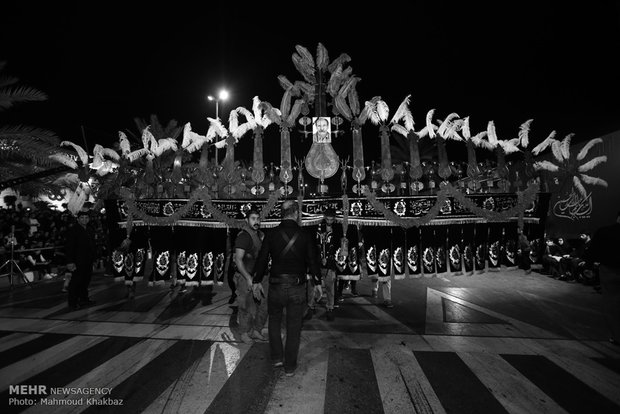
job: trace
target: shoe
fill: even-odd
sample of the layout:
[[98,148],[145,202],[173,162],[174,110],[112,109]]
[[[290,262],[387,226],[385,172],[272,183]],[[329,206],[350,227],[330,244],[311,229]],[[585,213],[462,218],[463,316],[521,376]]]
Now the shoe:
[[235,301],[237,297],[237,296],[234,292],[229,299],[228,304],[232,305]]
[[609,338],[608,341],[613,345],[620,346],[620,342],[616,340],[613,338]]
[[394,308],[394,305],[389,301],[387,301],[383,303],[383,306],[389,309]]
[[342,303],[344,302],[344,298],[342,297],[338,298],[337,301],[338,303]]
[[295,375],[295,371],[294,369],[292,370],[285,370],[285,375],[288,377],[293,377]]
[[351,291],[351,296],[355,297],[359,296],[357,292],[358,291]]
[[253,340],[247,332],[245,332],[241,334],[240,338],[241,342],[242,342],[246,344],[250,344],[254,342]]
[[334,319],[335,319],[333,310],[327,310],[326,315],[326,319],[329,321],[334,321]]
[[371,296],[373,298],[377,298],[378,296],[378,292],[375,290],[373,290]]
[[258,331],[254,330],[249,335],[250,338],[256,341],[262,342],[266,342],[269,340]]
[[531,272],[531,269],[529,269],[525,271],[525,273],[526,275],[531,274],[532,270]]
[[61,292],[65,293],[68,292],[67,288],[63,287],[61,291]]
[[276,361],[278,362],[274,362],[273,365],[274,368],[279,368],[284,366],[284,365],[282,361]]

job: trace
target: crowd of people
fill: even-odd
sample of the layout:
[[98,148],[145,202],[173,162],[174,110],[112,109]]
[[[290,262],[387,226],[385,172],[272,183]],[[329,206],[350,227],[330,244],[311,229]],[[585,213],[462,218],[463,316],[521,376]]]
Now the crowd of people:
[[[13,258],[15,262],[23,272],[36,272],[39,279],[46,279],[65,275],[65,269],[67,264],[65,246],[69,230],[77,222],[76,217],[67,210],[61,211],[38,204],[28,208],[18,204],[13,208],[0,208],[0,263],[4,263],[11,258],[11,250],[13,250]],[[89,215],[95,238],[95,258],[98,265],[103,268],[108,254],[108,231],[105,222],[105,213],[90,211]]]
[[599,286],[598,273],[598,269],[599,263],[593,259],[591,250],[592,242],[592,236],[588,231],[582,230],[579,235],[579,239],[568,242],[564,237],[560,236],[548,235],[545,239],[545,243],[544,252],[542,257],[543,267],[543,271],[550,277],[570,283],[574,283],[578,282],[589,285]]

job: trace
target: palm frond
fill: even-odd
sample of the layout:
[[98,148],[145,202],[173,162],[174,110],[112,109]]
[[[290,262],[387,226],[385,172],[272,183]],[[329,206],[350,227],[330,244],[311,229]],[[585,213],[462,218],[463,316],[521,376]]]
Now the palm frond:
[[435,109],[432,109],[427,112],[426,119],[426,132],[431,139],[435,139],[435,131],[436,127],[433,123],[432,120],[434,113]]
[[323,44],[319,42],[317,46],[316,61],[316,66],[319,70],[324,71],[328,68],[329,60],[328,52],[324,45]]
[[53,154],[49,155],[49,158],[68,167],[73,169],[77,169],[78,167],[76,161],[67,154],[65,153],[55,153],[57,154]]
[[603,143],[603,142],[602,138],[596,138],[591,140],[586,144],[584,146],[580,151],[578,154],[576,159],[579,161],[583,160],[587,155],[589,150],[595,145],[598,144]]
[[293,83],[288,80],[285,75],[279,75],[278,78],[279,83],[281,87],[285,90],[286,90],[293,87]]
[[407,113],[411,113],[408,107],[409,106],[411,94],[410,94],[406,96],[406,97],[401,103],[394,114],[391,120],[390,121],[391,124],[395,124],[399,122],[400,122],[401,119],[404,119]]
[[347,54],[346,53],[342,53],[342,54],[332,61],[328,66],[328,70],[331,74],[339,65],[341,66],[351,61],[351,57]]
[[26,86],[21,86],[17,87],[0,89],[0,110],[5,110],[10,108],[17,103],[43,101],[48,99],[48,96],[44,93],[34,88]]
[[493,121],[492,120],[488,122],[487,129],[487,135],[489,143],[491,143],[494,147],[498,145],[497,144],[499,140],[497,136],[495,126]]
[[589,161],[579,166],[578,169],[579,172],[585,172],[589,171],[593,169],[597,166],[607,161],[607,156],[598,156],[600,157],[596,157]]

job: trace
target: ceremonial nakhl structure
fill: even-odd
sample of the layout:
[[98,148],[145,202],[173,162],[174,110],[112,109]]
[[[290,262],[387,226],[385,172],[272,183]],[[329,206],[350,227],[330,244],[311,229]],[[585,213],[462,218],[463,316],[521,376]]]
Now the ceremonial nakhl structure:
[[[326,48],[319,43],[315,56],[299,45],[291,58],[302,79],[293,81],[279,75],[278,80],[284,90],[279,109],[255,96],[251,110],[240,107],[231,112],[227,125],[214,118],[205,136],[192,131],[191,124],[171,130],[154,123],[142,130],[143,149],[132,149],[124,133],[119,132],[121,154],[101,147],[96,148],[89,176],[98,178],[97,197],[105,199],[109,219],[118,226],[117,246],[126,235],[132,239],[131,248],[116,250],[113,255],[115,275],[129,284],[146,277],[153,283],[164,283],[174,273],[177,282],[191,287],[224,282],[230,260],[232,238],[243,225],[245,213],[253,207],[261,212],[263,229],[279,224],[279,204],[285,199],[296,199],[302,212],[301,226],[318,226],[327,207],[336,210],[343,236],[337,258],[340,279],[377,278],[381,280],[467,274],[517,266],[517,230],[520,226],[533,244],[529,260],[538,263],[550,195],[541,191],[541,170],[551,174],[557,166],[545,161],[535,162],[533,158],[547,148],[560,154],[570,145],[570,136],[561,141],[555,139],[555,132],[533,149],[528,149],[530,120],[522,124],[517,138],[503,141],[496,136],[493,120],[481,133],[470,132],[469,119],[453,113],[434,120],[434,110],[428,111],[423,127],[416,127],[407,96],[394,112],[379,96],[366,101],[359,100],[356,85],[359,80],[349,65],[350,57],[345,53],[330,61]],[[263,162],[263,139],[267,134],[280,132],[280,164]],[[403,162],[393,163],[390,142],[398,135],[407,139],[409,151]],[[380,136],[381,162],[365,162],[364,140]],[[448,160],[447,141],[466,150],[468,163],[459,164]],[[89,187],[83,178],[77,185],[69,204],[72,209],[79,208]],[[238,143],[252,134],[253,154],[234,154]],[[338,153],[332,145],[334,140],[351,142],[349,153]],[[421,147],[432,148],[432,159],[421,159]],[[476,161],[481,152],[488,154],[486,164]],[[145,264],[149,255],[154,262],[145,275]],[[302,154],[300,150],[312,137],[311,147]],[[225,149],[224,159],[218,160],[218,149]],[[576,179],[575,185],[580,192],[585,184]],[[507,163],[505,157],[509,154],[519,160]]]

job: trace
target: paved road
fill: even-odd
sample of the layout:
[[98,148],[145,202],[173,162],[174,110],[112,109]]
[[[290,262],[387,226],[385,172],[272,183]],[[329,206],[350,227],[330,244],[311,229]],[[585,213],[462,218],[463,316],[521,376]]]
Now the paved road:
[[[556,281],[535,273],[528,276],[517,270],[470,276],[412,279],[393,282],[394,309],[383,308],[370,297],[370,284],[362,280],[358,286],[361,297],[346,297],[333,322],[325,321],[322,307],[314,318],[304,324],[298,372],[291,379],[270,365],[267,343],[241,344],[234,314],[228,304],[229,293],[224,285],[187,293],[141,284],[133,301],[125,298],[123,285],[103,277],[96,278],[90,291],[97,305],[69,313],[59,281],[52,281],[0,293],[0,389],[3,412],[17,412],[210,413],[534,413],[620,412],[620,349],[606,342],[607,332],[601,313],[601,296],[588,287]],[[18,394],[15,385],[45,386],[45,394]]]

